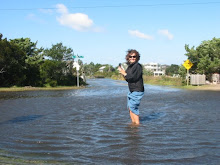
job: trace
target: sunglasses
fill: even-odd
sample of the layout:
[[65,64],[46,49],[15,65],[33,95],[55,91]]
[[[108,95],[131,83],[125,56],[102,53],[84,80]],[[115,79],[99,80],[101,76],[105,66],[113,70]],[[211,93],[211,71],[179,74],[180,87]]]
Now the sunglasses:
[[129,58],[136,58],[136,56],[129,56]]

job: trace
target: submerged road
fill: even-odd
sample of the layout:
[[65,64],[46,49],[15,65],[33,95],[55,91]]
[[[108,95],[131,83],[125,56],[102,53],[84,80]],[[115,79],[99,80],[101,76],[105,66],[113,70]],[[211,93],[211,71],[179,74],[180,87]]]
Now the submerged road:
[[220,123],[220,110],[219,106],[220,96],[220,92],[208,91],[192,91],[156,86],[145,85],[145,93],[140,106],[140,117],[141,125],[137,126],[131,125],[128,111],[126,109],[126,97],[128,90],[126,82],[107,79],[93,79],[88,82],[90,85],[87,89],[55,91],[37,91],[15,92],[0,92],[0,164],[16,164],[16,162],[23,164],[29,160],[35,160],[35,163],[44,164],[155,164],[218,164],[220,161],[220,131],[219,127]]

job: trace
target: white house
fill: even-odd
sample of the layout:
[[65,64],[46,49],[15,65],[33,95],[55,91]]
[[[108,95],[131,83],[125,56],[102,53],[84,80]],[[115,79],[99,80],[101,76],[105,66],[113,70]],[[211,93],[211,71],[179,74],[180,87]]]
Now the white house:
[[155,63],[151,62],[150,63],[144,64],[143,65],[146,70],[149,70],[153,72],[154,74],[154,76],[158,76],[165,75],[165,70],[167,66],[168,65],[160,65],[159,63]]
[[99,68],[99,72],[103,72],[106,67],[107,66],[103,66]]

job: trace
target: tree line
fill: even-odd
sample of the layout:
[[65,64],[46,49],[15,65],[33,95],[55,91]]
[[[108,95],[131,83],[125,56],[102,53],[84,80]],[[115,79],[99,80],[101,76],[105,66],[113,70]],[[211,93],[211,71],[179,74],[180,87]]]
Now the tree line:
[[[192,68],[188,71],[192,74],[205,74],[207,78],[207,80],[212,81],[212,73],[216,73],[220,74],[220,38],[213,38],[212,40],[202,41],[200,45],[198,47],[192,46],[191,48],[186,43],[185,48],[186,52],[185,55],[193,64]],[[99,68],[103,65],[91,63],[89,64],[85,64],[84,67],[87,72],[86,71],[87,76],[91,76],[96,75],[105,77],[109,77],[120,74],[117,71],[117,67],[115,68],[109,65],[106,65],[106,68],[102,71],[104,72],[99,72]],[[172,64],[166,68],[165,72],[167,76],[180,75],[183,79],[183,83],[185,80],[186,74],[186,70],[184,66],[182,64],[178,65],[174,64]],[[154,72],[147,70],[143,67],[143,74],[147,76],[152,76]]]
[[[189,73],[194,74],[205,74],[207,80],[212,81],[212,74],[216,73],[220,74],[220,38],[213,38],[212,40],[202,41],[200,45],[197,47],[193,46],[191,47],[187,44],[185,44],[185,48],[186,52],[185,55],[193,64],[192,68],[190,68]],[[181,75],[182,79],[186,77],[186,71],[185,67],[181,64],[182,65],[178,65],[172,64],[172,65],[166,68],[166,75],[170,75],[177,74]]]
[[[8,39],[3,37],[3,36],[0,32],[0,87],[21,86],[68,86],[72,86],[76,85],[76,70],[73,66],[73,58],[74,54],[73,49],[65,46],[62,43],[52,44],[51,48],[37,48],[37,42],[32,42],[30,38]],[[190,69],[190,73],[194,73],[205,74],[210,81],[212,73],[220,73],[220,38],[213,38],[212,40],[204,41],[197,47],[194,46],[190,48],[186,43],[185,48],[186,52],[185,54],[189,60],[193,63],[193,67]],[[79,59],[80,69],[80,73],[90,77],[110,77],[114,75],[119,75],[116,66],[115,68],[111,65],[107,64],[101,73],[98,69],[104,65],[99,64],[95,64],[92,62],[88,64],[85,64]],[[166,68],[166,75],[172,76],[174,74],[179,74],[184,78],[186,75],[186,69],[181,65],[172,64],[172,65]],[[144,69],[144,75],[151,75],[154,73]],[[85,84],[81,78],[80,80],[80,84]]]
[[191,73],[196,74],[205,74],[208,80],[211,80],[212,74],[215,73],[220,73],[220,38],[214,38],[211,40],[203,41],[199,46],[195,48],[195,46],[194,46],[190,48],[189,45],[185,45],[186,54],[185,54],[188,58],[193,64],[192,68],[190,70]]
[[[37,42],[32,42],[30,38],[23,38],[7,40],[9,39],[3,37],[0,33],[0,87],[21,86],[34,86],[38,87],[47,86],[72,86],[76,85],[76,69],[73,68],[73,57],[74,53],[72,49],[65,46],[61,43],[57,43],[50,48],[45,48],[47,49],[37,47]],[[79,83],[83,84],[84,83],[81,78]]]

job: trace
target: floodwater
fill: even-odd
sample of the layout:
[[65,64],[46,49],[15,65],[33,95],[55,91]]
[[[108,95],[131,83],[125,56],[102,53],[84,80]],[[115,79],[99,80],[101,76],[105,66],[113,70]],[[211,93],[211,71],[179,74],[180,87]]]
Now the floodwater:
[[126,82],[107,79],[94,79],[87,82],[90,84],[89,88],[76,90],[50,91],[1,92],[0,93],[0,164],[17,164],[14,160],[17,160],[18,164],[23,164],[29,160],[35,160],[31,163],[48,164],[138,164],[218,164],[220,163],[220,92],[208,91],[192,91],[155,86],[145,85],[145,93],[140,106],[140,112],[141,126],[136,126],[131,124],[128,111],[126,109],[126,97],[128,90]]

